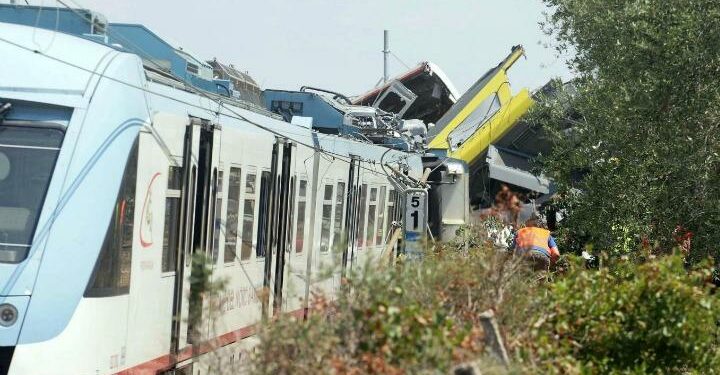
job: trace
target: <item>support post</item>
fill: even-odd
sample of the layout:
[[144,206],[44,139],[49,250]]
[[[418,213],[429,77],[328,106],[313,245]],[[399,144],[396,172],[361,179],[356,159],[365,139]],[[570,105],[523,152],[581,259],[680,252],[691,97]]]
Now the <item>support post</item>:
[[383,83],[387,83],[389,77],[388,70],[388,59],[390,51],[389,48],[389,32],[388,30],[384,30],[384,47],[383,51],[384,59],[383,80]]
[[388,264],[392,265],[395,256],[394,251],[395,246],[401,236],[402,232],[401,228],[397,227],[393,231],[391,236],[384,250],[387,254],[388,258]]
[[490,348],[492,353],[500,360],[503,365],[507,367],[509,364],[509,357],[494,314],[493,310],[487,310],[479,316],[481,324],[484,330],[485,344]]

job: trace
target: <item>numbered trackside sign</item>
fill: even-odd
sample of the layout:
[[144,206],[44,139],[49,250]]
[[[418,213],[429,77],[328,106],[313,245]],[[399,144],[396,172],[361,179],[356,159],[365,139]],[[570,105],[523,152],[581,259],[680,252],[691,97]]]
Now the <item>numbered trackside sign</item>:
[[407,256],[421,256],[426,239],[427,227],[427,202],[428,198],[427,191],[423,189],[411,189],[406,191],[405,214],[403,218],[404,222],[404,240],[405,252]]

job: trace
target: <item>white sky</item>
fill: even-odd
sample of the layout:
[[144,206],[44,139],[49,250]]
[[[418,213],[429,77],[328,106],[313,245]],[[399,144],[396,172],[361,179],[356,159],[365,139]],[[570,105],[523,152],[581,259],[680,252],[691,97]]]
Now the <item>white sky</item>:
[[[68,3],[92,9],[105,15],[109,22],[141,23],[160,35],[207,59],[215,57],[250,73],[263,88],[297,89],[303,85],[316,86],[354,95],[362,93],[373,87],[382,75],[382,38],[384,29],[390,30],[390,50],[411,67],[424,60],[432,61],[442,68],[461,93],[508,54],[512,45],[521,44],[526,48],[527,59],[519,61],[510,71],[511,83],[516,90],[520,87],[539,88],[551,78],[560,76],[567,81],[571,76],[562,58],[558,58],[555,51],[545,46],[550,41],[541,31],[537,22],[542,21],[545,8],[539,0],[215,0],[64,0]],[[408,70],[391,56],[390,75],[394,76]],[[55,0],[29,0],[34,5],[56,6]]]

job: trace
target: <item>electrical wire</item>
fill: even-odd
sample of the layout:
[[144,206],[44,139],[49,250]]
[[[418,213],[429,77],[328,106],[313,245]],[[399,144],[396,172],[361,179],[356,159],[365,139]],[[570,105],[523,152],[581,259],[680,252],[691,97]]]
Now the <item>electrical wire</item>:
[[[45,52],[51,47],[49,46],[42,51],[39,44],[35,42],[35,36],[33,33],[33,41],[38,48],[36,49],[29,48],[4,38],[0,37],[0,41],[14,47],[43,57],[69,67],[89,73],[92,77],[97,76],[128,87],[182,104],[205,111],[210,111],[209,109],[200,105],[182,100],[172,96],[153,91],[141,86],[113,77],[107,75],[103,72],[100,73],[54,56],[49,55]],[[195,88],[187,82],[179,77],[173,76],[185,85],[187,90],[195,94],[203,97],[219,105],[218,111],[213,113],[217,116],[223,115],[232,118],[245,122],[277,136],[291,140],[291,141],[309,148],[322,155],[332,155],[333,159],[343,161],[349,164],[352,162],[352,158],[331,151],[325,150],[318,146],[308,144],[299,140],[288,137],[286,133],[284,134],[250,120],[226,105],[222,101],[212,97],[208,94]],[[55,41],[55,37],[59,27],[59,7],[56,14],[56,25],[50,45]],[[80,13],[66,4],[61,0],[56,1],[72,11],[77,15],[84,19]],[[359,162],[358,167],[374,173],[379,170],[365,167]],[[357,158],[358,161],[375,164],[374,160],[363,159]],[[381,162],[382,172],[391,179],[393,177],[386,172]],[[240,264],[246,277],[249,277],[241,261]],[[235,115],[235,117],[222,112],[222,108]],[[383,153],[383,157],[392,149],[388,149]],[[36,30],[39,22],[39,15],[36,21]],[[409,158],[412,154],[407,154],[404,158]],[[299,133],[294,133],[297,135],[306,135]],[[322,136],[316,133],[315,136]],[[149,61],[154,62],[151,58]]]
[[[288,139],[296,143],[312,149],[316,152],[331,155],[335,158],[350,164],[350,158],[344,155],[323,149],[321,147],[307,144],[287,136],[287,132],[281,133],[262,125],[248,119],[231,108],[225,106],[223,102],[210,96],[208,93],[198,89],[180,77],[170,73],[171,76],[184,84],[187,90],[201,96],[218,104],[220,108],[224,108],[238,117],[225,115],[232,118],[247,122],[261,129],[280,137]],[[164,69],[158,63],[151,57],[153,56],[128,39],[114,33],[115,37],[124,41],[128,44],[141,51],[147,58],[146,60],[156,65],[159,71]],[[69,6],[62,0],[55,0],[61,4],[81,18],[84,17],[77,10]],[[404,159],[405,161],[415,154],[405,153],[397,158],[395,162],[400,163],[400,159]],[[315,132],[316,137],[330,138],[333,136]],[[358,161],[375,164],[374,160],[359,158]],[[359,164],[360,168],[372,172],[377,172],[377,170],[365,167]],[[80,8],[84,8],[74,0],[66,0],[71,2]],[[392,176],[383,169],[383,173],[385,173],[387,177],[392,178]],[[300,136],[306,135],[302,133],[288,133]],[[368,138],[365,143],[373,144]],[[221,114],[219,110],[213,114],[217,115]],[[106,29],[106,33],[112,33],[112,31]],[[362,141],[359,139],[353,139],[356,141]]]
[[[35,45],[38,49],[38,50],[42,49],[40,45],[36,39],[36,31],[38,28],[43,11],[44,5],[44,0],[43,0],[40,5],[35,19],[35,23],[34,27],[32,40]],[[56,14],[55,27],[54,32],[50,41],[47,45],[42,51],[48,51],[54,43],[57,32],[58,32],[59,26],[60,8],[56,6]]]
[[[244,121],[261,129],[282,138],[288,139],[296,143],[312,149],[316,152],[328,154],[333,156],[349,164],[350,162],[349,157],[346,161],[347,156],[323,149],[321,147],[308,144],[287,136],[287,133],[282,133],[250,120],[229,107],[225,106],[224,102],[212,97],[207,93],[194,87],[182,78],[170,73],[171,76],[184,84],[186,89],[191,92],[201,96],[219,105],[219,110],[212,113],[216,115],[221,115],[220,109],[226,109],[237,117],[223,115],[239,120]],[[110,29],[105,31],[115,37],[124,41],[138,50],[148,58],[146,60],[155,65],[158,70],[164,70],[152,57],[149,53],[145,51],[131,41],[118,34],[112,34]],[[80,17],[84,19],[82,14],[70,6],[62,0],[55,0],[59,3]],[[160,95],[168,99],[175,100],[184,104],[191,105],[199,109],[208,110],[208,109],[194,104],[182,101],[166,95]],[[154,94],[159,94],[138,86],[129,84],[129,86]],[[359,167],[371,172],[376,172],[376,170],[359,165]],[[73,64],[74,67],[82,69],[92,74],[97,74],[88,70]],[[81,8],[82,6],[73,0],[67,0]],[[120,80],[114,79],[117,83],[126,84]],[[361,161],[370,162],[370,160],[364,159],[360,159]],[[59,63],[65,61],[55,58]],[[52,57],[40,52],[43,56]],[[106,76],[100,75],[104,78],[112,78]],[[293,133],[296,135],[303,135],[300,133]],[[23,48],[22,46],[15,44],[17,46]]]
[[[314,150],[314,152],[324,154],[331,155],[339,160],[350,164],[350,158],[342,154],[326,150],[319,146],[311,145],[288,136],[287,132],[282,133],[250,120],[233,109],[225,105],[221,100],[214,98],[207,93],[198,89],[183,79],[171,73],[170,76],[184,84],[186,90],[195,94],[203,97],[215,103],[219,106],[218,111],[213,112],[209,109],[196,104],[187,102],[170,96],[151,91],[147,89],[115,78],[100,74],[72,63],[48,55],[43,51],[32,50],[32,52],[36,53],[59,62],[87,72],[145,92],[160,96],[165,98],[209,112],[216,116],[222,115],[242,121],[246,122],[272,134],[279,137],[284,138]],[[148,53],[128,39],[120,35],[114,34],[110,30],[106,29],[106,33],[124,41],[138,50],[147,56],[145,60],[155,65],[158,70],[163,71],[165,69],[152,59],[152,55]],[[55,0],[60,4],[81,18],[85,19],[83,15],[62,0]],[[399,164],[401,159],[408,160],[413,154],[406,153],[394,160]],[[4,39],[0,38],[0,40],[22,49],[29,50],[28,48]],[[370,172],[379,172],[374,168],[370,168],[363,166],[361,162],[358,167]],[[386,171],[381,160],[382,171],[387,177],[392,179],[394,176]],[[375,164],[374,160],[360,158],[356,159],[362,162]],[[322,134],[315,132],[313,135],[327,139],[332,136]],[[73,0],[67,0],[80,8],[84,7]],[[223,108],[235,115],[235,117],[222,112]],[[301,133],[289,133],[300,136],[305,135]],[[393,149],[388,148],[384,154]]]
[[410,66],[409,66],[404,62],[396,55],[395,56],[394,52],[390,51],[390,54],[401,64],[407,69],[411,69]]
[[[283,133],[253,121],[235,111],[233,108],[227,106],[222,102],[212,97],[207,93],[189,86],[193,89],[188,91],[203,97],[219,105],[220,107],[217,112],[211,112],[216,115],[221,115],[248,123],[270,133],[279,137],[287,139],[295,143],[306,147],[320,153],[331,155],[344,162],[350,164],[350,158],[345,155],[323,149],[322,147],[313,145],[288,136],[287,132]],[[4,38],[0,37],[0,41],[13,46],[49,59],[62,64],[117,83],[138,90],[205,111],[210,111],[209,109],[200,105],[179,99],[175,97],[147,89],[143,87],[92,70],[53,56],[48,55],[41,51],[32,49]],[[360,165],[357,167],[372,172],[377,172],[377,170]],[[318,133],[313,133],[324,138],[332,137],[329,135],[322,135]],[[369,163],[373,160],[365,159],[357,159],[363,162]],[[223,109],[229,111],[232,115],[221,111]],[[301,133],[292,133],[296,135],[301,135]],[[187,85],[185,81],[181,81]]]

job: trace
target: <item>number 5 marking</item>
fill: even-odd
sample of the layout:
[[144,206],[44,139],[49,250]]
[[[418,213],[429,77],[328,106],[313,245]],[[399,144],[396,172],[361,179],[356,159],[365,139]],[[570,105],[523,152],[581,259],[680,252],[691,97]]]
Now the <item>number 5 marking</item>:
[[411,197],[411,206],[415,208],[419,207],[420,205],[420,199],[418,196],[415,196]]

